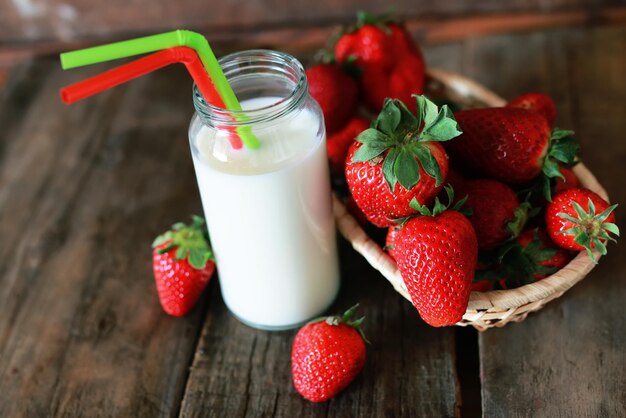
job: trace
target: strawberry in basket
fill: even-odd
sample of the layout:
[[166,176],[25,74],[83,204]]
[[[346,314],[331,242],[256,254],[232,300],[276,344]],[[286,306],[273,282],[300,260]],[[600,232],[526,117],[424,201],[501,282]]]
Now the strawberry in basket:
[[572,137],[573,132],[559,129],[551,130],[546,118],[542,114],[524,109],[504,107],[505,108],[488,108],[459,111],[454,114],[464,134],[446,144],[446,150],[455,161],[460,162],[466,170],[513,185],[527,184],[543,173],[546,179],[562,176],[559,170],[559,162],[568,165],[573,164],[579,147]]
[[457,190],[458,196],[467,196],[466,207],[471,213],[469,219],[475,229],[480,250],[487,250],[492,249],[506,241],[517,237],[522,230],[529,215],[530,205],[525,202],[520,204],[516,194],[509,186],[496,180],[478,179],[463,182]]
[[540,280],[554,273],[565,266],[573,256],[567,251],[556,246],[549,238],[544,230],[540,228],[525,229],[516,240],[504,246],[500,251],[500,274],[503,278],[499,280],[500,287],[504,289],[514,288]]
[[313,66],[307,69],[306,74],[309,86],[309,92],[314,99],[318,102],[323,112],[325,125],[328,135],[340,130],[355,113],[357,108],[358,90],[357,82],[338,65],[330,63],[321,63]]
[[576,251],[586,251],[594,262],[597,262],[592,250],[596,250],[602,255],[607,254],[606,245],[608,241],[615,241],[614,236],[619,236],[619,230],[615,223],[615,216],[613,212],[617,205],[610,205],[597,194],[587,189],[574,188],[565,191],[555,196],[553,201],[548,204],[546,211],[546,225],[550,238],[561,248]]
[[332,174],[334,174],[343,172],[346,157],[350,146],[354,140],[358,135],[369,127],[370,121],[360,116],[354,116],[347,122],[345,126],[338,131],[327,136],[327,152]]
[[400,100],[408,107],[415,111],[415,103],[411,95],[423,93],[425,79],[425,67],[422,55],[417,45],[403,26],[388,19],[377,18],[363,12],[359,12],[357,20],[357,24],[344,33],[336,42],[334,50],[336,59],[341,64],[352,60],[355,66],[360,70],[361,91],[365,104],[374,112],[379,112],[386,98],[396,98]]
[[393,225],[395,219],[415,214],[417,210],[408,205],[414,197],[420,205],[428,204],[442,188],[448,171],[448,161],[446,153],[439,142],[450,140],[460,134],[457,123],[447,106],[438,107],[424,96],[416,96],[418,112],[416,117],[400,100],[387,99],[382,110],[370,128],[362,132],[351,146],[348,153],[345,168],[346,179],[352,196],[369,221],[379,227],[387,227]]
[[556,117],[556,107],[552,98],[542,93],[527,93],[513,99],[506,104],[507,107],[521,108],[536,112],[544,116],[550,125],[552,126]]
[[[422,216],[411,217],[397,233],[394,241],[393,254],[412,301],[423,320],[434,327],[453,325],[462,319],[467,307],[477,259],[478,245],[476,235],[472,226],[466,217],[458,211],[465,201],[460,201],[450,210],[436,198],[432,211],[420,204],[415,199],[410,203]],[[453,198],[453,189],[446,185],[449,205]]]

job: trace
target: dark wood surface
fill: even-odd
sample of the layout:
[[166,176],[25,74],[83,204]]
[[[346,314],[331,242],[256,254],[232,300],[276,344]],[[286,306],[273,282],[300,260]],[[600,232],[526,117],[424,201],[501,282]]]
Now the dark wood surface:
[[44,2],[20,1],[0,1],[0,43],[16,43],[51,40],[69,41],[89,37],[101,37],[152,32],[177,26],[199,28],[206,32],[238,32],[256,28],[268,29],[278,27],[309,26],[352,21],[357,10],[366,10],[373,13],[383,13],[391,11],[406,17],[449,17],[501,13],[554,13],[581,10],[597,14],[601,9],[624,5],[623,0],[517,0],[504,2],[497,0],[476,0],[472,1],[448,0],[433,1],[421,0],[397,0],[391,4],[374,0],[319,0],[313,5],[307,0],[204,1],[200,0],[168,1],[135,0],[130,1],[96,2],[89,0],[49,0]]
[[[330,402],[315,405],[303,400],[292,387],[289,358],[294,331],[275,333],[252,330],[232,319],[224,306],[214,279],[200,305],[186,318],[170,318],[161,311],[152,280],[149,244],[152,237],[173,222],[201,211],[186,135],[192,110],[188,80],[183,68],[170,68],[68,108],[59,103],[57,88],[104,69],[87,68],[62,73],[56,60],[40,60],[14,69],[0,97],[0,417],[41,416],[408,416],[516,416],[626,417],[626,358],[623,305],[626,289],[623,245],[611,245],[608,255],[585,281],[522,323],[478,334],[472,330],[430,328],[420,321],[413,308],[344,243],[341,247],[343,285],[334,312],[360,301],[367,314],[366,330],[372,342],[364,371],[348,389]],[[559,105],[559,125],[576,128],[584,150],[583,158],[617,203],[626,201],[622,182],[626,149],[622,137],[626,121],[626,28],[566,29],[468,39],[424,48],[428,64],[464,73],[508,97],[530,90],[552,93]]]

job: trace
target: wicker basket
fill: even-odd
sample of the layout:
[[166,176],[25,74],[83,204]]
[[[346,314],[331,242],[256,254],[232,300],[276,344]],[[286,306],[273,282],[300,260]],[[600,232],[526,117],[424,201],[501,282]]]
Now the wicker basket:
[[[455,325],[462,326],[470,325],[481,331],[494,327],[501,327],[510,322],[518,322],[524,320],[529,313],[539,310],[548,302],[559,297],[588,274],[595,265],[585,251],[579,253],[570,263],[554,274],[540,281],[514,289],[483,292],[471,292],[468,308],[462,320]],[[397,292],[410,301],[410,297],[394,260],[384,252],[382,248],[368,236],[339,200],[335,196],[333,200],[335,218],[340,232],[364,258],[388,280]],[[505,100],[474,81],[454,73],[437,69],[428,70],[427,95],[446,98],[466,108],[504,105]],[[574,171],[583,186],[595,192],[608,201],[607,193],[588,169],[581,163],[574,167]]]

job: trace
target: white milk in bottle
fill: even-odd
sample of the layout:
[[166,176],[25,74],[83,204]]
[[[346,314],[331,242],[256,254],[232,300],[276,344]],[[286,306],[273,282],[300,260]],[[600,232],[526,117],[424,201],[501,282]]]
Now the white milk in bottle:
[[[229,310],[243,322],[253,327],[275,330],[295,327],[325,311],[335,298],[339,287],[339,274],[323,118],[318,105],[309,95],[303,68],[294,57],[275,51],[255,50],[232,54],[221,59],[220,63],[243,108],[241,112],[224,111],[207,105],[196,91],[194,99],[197,112],[191,122],[190,139],[193,160],[212,246],[215,253],[222,296]],[[248,127],[261,143],[258,149],[234,149],[229,140],[242,125]]]

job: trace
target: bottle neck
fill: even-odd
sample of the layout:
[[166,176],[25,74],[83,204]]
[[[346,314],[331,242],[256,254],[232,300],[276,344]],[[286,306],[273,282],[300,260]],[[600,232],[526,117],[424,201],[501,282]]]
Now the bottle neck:
[[243,104],[244,110],[230,110],[217,107],[207,103],[195,85],[193,89],[193,100],[195,109],[203,124],[213,128],[222,129],[244,126],[251,126],[261,123],[270,123],[290,114],[303,106],[308,96],[308,86],[304,70],[300,62],[292,56],[282,52],[267,50],[249,50],[228,55],[221,58],[219,63],[227,79],[239,100]]

